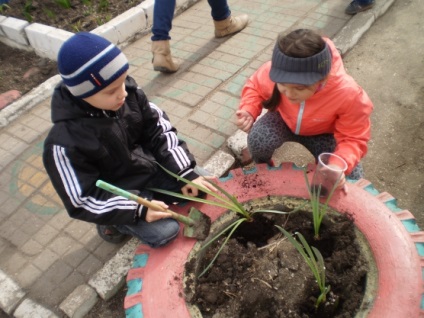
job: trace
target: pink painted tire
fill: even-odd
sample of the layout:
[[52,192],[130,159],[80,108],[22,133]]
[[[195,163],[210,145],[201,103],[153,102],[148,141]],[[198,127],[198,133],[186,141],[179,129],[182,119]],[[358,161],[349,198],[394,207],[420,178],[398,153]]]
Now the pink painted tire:
[[[424,317],[423,279],[424,257],[424,232],[420,231],[413,216],[409,211],[400,209],[397,205],[396,199],[386,192],[379,193],[369,181],[363,179],[349,184],[349,194],[336,193],[330,203],[331,207],[341,213],[349,213],[354,215],[355,224],[365,237],[371,249],[378,272],[377,293],[374,297],[372,307],[368,313],[367,318],[403,318]],[[124,305],[127,318],[167,318],[172,317],[185,318],[191,317],[185,302],[183,292],[183,279],[184,265],[196,241],[182,236],[181,231],[179,237],[168,246],[157,249],[152,249],[142,244],[136,250],[132,266],[127,277],[128,290]],[[245,171],[238,169],[232,170],[226,179],[222,177],[220,185],[232,194],[237,194],[238,199],[243,202],[269,195],[276,195],[303,198],[308,198],[307,191],[302,170],[291,163],[284,163],[278,167],[270,167],[266,165],[258,165],[253,170]],[[192,203],[197,208],[210,216],[213,221],[226,211],[215,207]],[[185,214],[188,206],[180,206],[176,211]],[[249,188],[242,186],[248,184]]]

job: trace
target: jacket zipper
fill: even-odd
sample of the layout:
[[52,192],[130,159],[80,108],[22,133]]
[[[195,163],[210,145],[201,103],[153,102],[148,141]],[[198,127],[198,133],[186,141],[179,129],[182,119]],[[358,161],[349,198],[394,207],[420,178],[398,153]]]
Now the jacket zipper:
[[300,105],[300,108],[298,114],[295,133],[297,135],[299,135],[300,131],[301,125],[302,120],[305,106],[305,101],[302,101]]

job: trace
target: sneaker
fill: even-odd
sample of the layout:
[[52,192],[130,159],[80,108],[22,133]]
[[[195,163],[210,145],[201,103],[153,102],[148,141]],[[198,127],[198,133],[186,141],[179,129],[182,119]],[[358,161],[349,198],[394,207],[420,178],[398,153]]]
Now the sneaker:
[[100,237],[109,243],[118,244],[124,241],[128,236],[128,235],[120,233],[114,226],[110,225],[96,225],[97,231]]
[[350,15],[354,15],[358,13],[369,9],[373,7],[375,3],[375,0],[370,1],[368,4],[361,4],[357,1],[359,0],[353,0],[347,7],[345,10],[345,13]]

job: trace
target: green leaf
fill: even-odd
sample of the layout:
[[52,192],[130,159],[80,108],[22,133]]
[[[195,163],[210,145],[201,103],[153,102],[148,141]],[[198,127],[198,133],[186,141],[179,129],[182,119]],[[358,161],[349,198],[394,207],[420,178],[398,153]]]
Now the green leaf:
[[225,204],[210,200],[197,197],[189,196],[185,195],[181,193],[177,193],[172,191],[160,189],[158,188],[149,188],[149,190],[160,193],[168,195],[186,200],[203,203],[211,205],[220,207],[231,210],[234,208],[233,205],[229,204]]
[[209,241],[203,245],[200,249],[201,250],[205,249],[206,248],[210,245],[217,239],[225,233],[237,223],[241,220],[239,219],[236,220],[224,229],[222,230],[217,234]]
[[242,204],[238,202],[236,198],[228,193],[222,188],[216,184],[209,180],[206,180],[219,190],[222,194],[218,194],[208,189],[178,175],[167,169],[158,163],[155,163],[163,170],[170,175],[174,177],[178,180],[190,185],[208,194],[222,203],[214,201],[191,196],[184,195],[180,193],[154,188],[150,188],[150,190],[176,197],[191,201],[199,202],[216,206],[221,207],[233,211],[242,215],[250,220],[251,216],[244,208]]
[[275,226],[281,231],[300,253],[310,268],[316,280],[321,293],[320,294],[316,302],[316,307],[318,307],[321,302],[325,301],[326,295],[330,289],[330,287],[325,287],[325,268],[324,261],[322,255],[319,250],[312,246],[310,246],[302,234],[296,231],[296,234],[301,242],[301,244],[295,240],[293,236],[283,228],[277,225]]
[[216,259],[219,255],[226,244],[231,237],[234,232],[238,227],[239,225],[245,221],[247,220],[243,218],[233,223],[233,227],[231,231],[217,252],[214,257],[208,265],[201,273],[198,277],[200,277],[204,275],[210,268],[212,266]]

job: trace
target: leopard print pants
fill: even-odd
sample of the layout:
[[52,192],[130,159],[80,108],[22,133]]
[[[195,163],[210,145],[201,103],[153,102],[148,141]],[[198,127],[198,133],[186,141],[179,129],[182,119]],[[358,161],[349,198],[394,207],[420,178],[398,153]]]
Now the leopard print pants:
[[[248,147],[254,161],[258,163],[269,163],[275,150],[281,146],[286,142],[296,142],[307,148],[317,161],[318,155],[324,152],[333,152],[336,146],[336,142],[333,134],[323,134],[312,136],[304,136],[293,134],[278,112],[268,112],[256,121],[248,135]],[[364,176],[363,168],[360,162],[353,170],[348,177],[354,180],[362,179]]]

